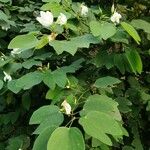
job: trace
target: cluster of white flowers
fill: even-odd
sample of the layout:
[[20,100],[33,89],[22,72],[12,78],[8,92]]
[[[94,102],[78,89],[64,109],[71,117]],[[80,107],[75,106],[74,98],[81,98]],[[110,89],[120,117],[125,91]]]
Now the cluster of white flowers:
[[[54,17],[52,13],[48,11],[44,12],[45,11],[40,11],[40,16],[36,18],[39,23],[43,25],[43,26],[48,28],[49,27],[52,25],[54,21]],[[65,14],[61,13],[60,14],[57,19],[56,23],[60,25],[65,25],[67,22],[67,18]],[[80,8],[80,12],[81,16],[87,16],[89,10],[88,7],[83,4],[81,4]]]
[[[53,24],[54,21],[54,17],[52,13],[48,11],[44,12],[45,11],[40,11],[40,16],[35,19],[38,19],[36,20],[40,22],[39,23],[43,25],[43,26],[48,28],[49,27]],[[56,23],[60,25],[65,25],[67,23],[67,19],[66,15],[62,14],[64,13],[59,13],[61,14],[59,15],[57,20]]]
[[12,78],[9,74],[4,71],[3,70],[4,75],[5,75],[3,80],[6,82],[7,81],[11,81],[12,79]]
[[62,105],[65,110],[67,115],[70,115],[71,113],[71,109],[72,109],[69,103],[68,103],[65,99],[61,105],[61,107]]

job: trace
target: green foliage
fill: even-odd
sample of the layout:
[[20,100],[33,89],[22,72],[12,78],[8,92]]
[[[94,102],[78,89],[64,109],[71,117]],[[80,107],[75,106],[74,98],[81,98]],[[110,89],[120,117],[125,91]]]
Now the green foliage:
[[118,149],[127,150],[148,150],[150,146],[149,140],[150,96],[150,79],[149,62],[150,51],[149,40],[150,42],[149,0],[125,0],[115,1],[113,6],[113,1],[97,0],[80,1],[72,0],[32,0],[28,1],[22,0],[10,1],[12,0],[0,0],[0,134],[0,150],[79,150],[114,150]]

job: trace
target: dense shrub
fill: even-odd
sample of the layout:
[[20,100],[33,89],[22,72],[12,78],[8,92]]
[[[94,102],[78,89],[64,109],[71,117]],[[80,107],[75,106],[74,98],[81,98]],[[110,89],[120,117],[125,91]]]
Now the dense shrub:
[[0,150],[86,150],[107,150],[111,149],[136,150],[148,150],[150,147],[150,130],[149,126],[150,122],[150,58],[150,1],[148,0],[89,0],[85,1],[69,0],[18,0],[14,1],[8,0],[0,0],[0,69]]

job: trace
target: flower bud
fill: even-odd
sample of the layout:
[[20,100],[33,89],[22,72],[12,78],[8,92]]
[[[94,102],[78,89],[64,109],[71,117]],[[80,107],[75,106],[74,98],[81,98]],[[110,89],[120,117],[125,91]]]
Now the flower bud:
[[80,8],[81,6],[81,16],[86,16],[88,13],[88,7],[82,4],[81,4]]
[[7,81],[11,81],[12,79],[12,78],[9,74],[4,71],[3,72],[5,76],[3,80],[6,82]]
[[64,13],[59,13],[61,14],[59,15],[57,20],[56,23],[60,25],[63,25],[67,23],[67,19],[66,15],[62,14]]
[[61,105],[62,106],[63,106],[65,110],[67,115],[70,115],[71,113],[71,107],[69,103],[68,103],[65,99]]

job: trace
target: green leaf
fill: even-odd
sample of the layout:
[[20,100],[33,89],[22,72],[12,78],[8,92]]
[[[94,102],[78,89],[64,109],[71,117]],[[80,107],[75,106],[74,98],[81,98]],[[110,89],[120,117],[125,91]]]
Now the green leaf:
[[46,85],[52,89],[55,89],[56,84],[60,87],[64,88],[67,82],[67,77],[65,71],[64,73],[62,69],[58,69],[52,72],[50,70],[45,72],[44,71],[43,77],[43,81]]
[[31,104],[31,100],[30,96],[28,92],[25,92],[22,96],[22,103],[23,107],[27,110],[29,110]]
[[16,81],[16,86],[21,88],[22,89],[26,90],[29,89],[38,84],[42,81],[43,77],[43,74],[41,72],[35,71],[36,72],[31,72],[23,76]]
[[137,43],[138,44],[140,44],[141,40],[140,36],[139,35],[132,25],[129,24],[125,22],[122,22],[121,24],[122,26],[128,33]]
[[54,89],[55,89],[56,84],[54,78],[53,73],[52,75],[51,71],[47,70],[48,71],[44,72],[43,77],[43,81],[49,88]]
[[63,95],[64,95],[64,90],[63,92],[62,88],[60,88],[57,86],[54,90],[52,89],[48,90],[48,92],[46,94],[46,99],[49,99],[53,101],[54,103],[60,101],[61,100]]
[[67,82],[67,78],[66,73],[65,73],[60,69],[58,69],[52,72],[52,73],[56,84],[60,87],[64,88]]
[[132,111],[130,107],[132,104],[127,98],[123,97],[118,97],[114,100],[118,102],[119,106],[118,107],[120,111],[120,112],[125,113],[131,112]]
[[106,40],[111,37],[116,33],[116,29],[114,25],[110,23],[106,22],[104,22],[100,23],[96,21],[92,21],[91,23],[90,21],[90,27],[91,31],[94,36],[99,36],[105,40]]
[[[55,117],[59,120],[57,121],[62,120],[63,120],[63,116],[61,112],[60,112],[58,107],[53,105],[49,105],[47,106],[43,106],[41,107],[33,113],[30,119],[29,125],[30,124],[39,124],[43,122],[45,120],[49,119],[49,121],[53,122],[53,118]],[[55,123],[54,124],[55,126]]]
[[41,61],[37,61],[33,59],[30,59],[22,63],[22,66],[27,69],[29,69],[33,67],[34,66],[42,66],[42,62]]
[[61,41],[56,40],[49,43],[55,50],[58,53],[56,54],[60,54],[64,52],[65,51],[73,55],[75,54],[79,47],[80,48],[89,48],[90,44],[90,43],[97,44],[95,43],[100,43],[100,41],[96,38],[91,35],[91,34],[87,34],[85,35],[69,39],[71,40],[69,41],[65,40]]
[[48,150],[57,150],[55,149],[60,150],[85,150],[85,145],[82,133],[81,132],[78,128],[74,128],[60,127],[61,128],[57,128],[52,134],[48,142],[47,149]]
[[17,81],[18,80],[12,80],[7,83],[7,88],[11,91],[16,94],[21,90],[21,87],[19,87],[16,85]]
[[33,148],[32,150],[47,150],[47,144],[50,137],[52,133],[56,128],[57,127],[52,127],[54,126],[50,127],[47,127],[37,138],[34,143]]
[[118,84],[122,82],[118,79],[110,76],[105,76],[107,77],[104,77],[97,79],[94,85],[98,88],[103,88],[112,87],[116,84]]
[[58,3],[62,1],[60,0],[41,0],[44,2],[49,2],[50,3],[54,2]]
[[9,49],[19,48],[20,49],[29,49],[33,48],[37,45],[38,41],[38,39],[32,34],[27,34],[25,35],[21,35],[17,36],[13,39],[11,41],[8,46]]
[[107,134],[109,134],[113,136],[119,136],[121,139],[122,135],[122,131],[119,124],[109,115],[105,113],[96,111],[91,111],[85,116],[81,118],[80,118],[79,122],[83,127],[86,133],[91,136],[97,139],[106,144],[111,146],[112,144],[112,142],[110,138]]
[[4,84],[2,80],[0,80],[0,91],[3,87],[3,83]]
[[126,50],[125,52],[125,56],[129,64],[130,68],[134,73],[139,72],[137,73],[141,74],[142,70],[143,67],[141,58],[139,54],[136,50]]
[[114,62],[115,66],[119,69],[122,74],[126,73],[125,72],[125,64],[124,63],[122,54],[115,54],[114,57]]
[[9,0],[0,0],[0,2],[6,3],[11,1]]
[[118,105],[118,103],[105,95],[101,95],[95,94],[96,95],[89,96],[85,103],[83,107],[83,109],[80,113],[81,116],[83,116],[87,115],[88,112],[95,111],[103,112],[108,114],[113,118],[119,121],[121,120],[121,116],[117,107]]
[[134,19],[136,20],[132,20],[131,23],[135,28],[144,30],[146,33],[150,33],[150,23],[144,20],[140,19]]

